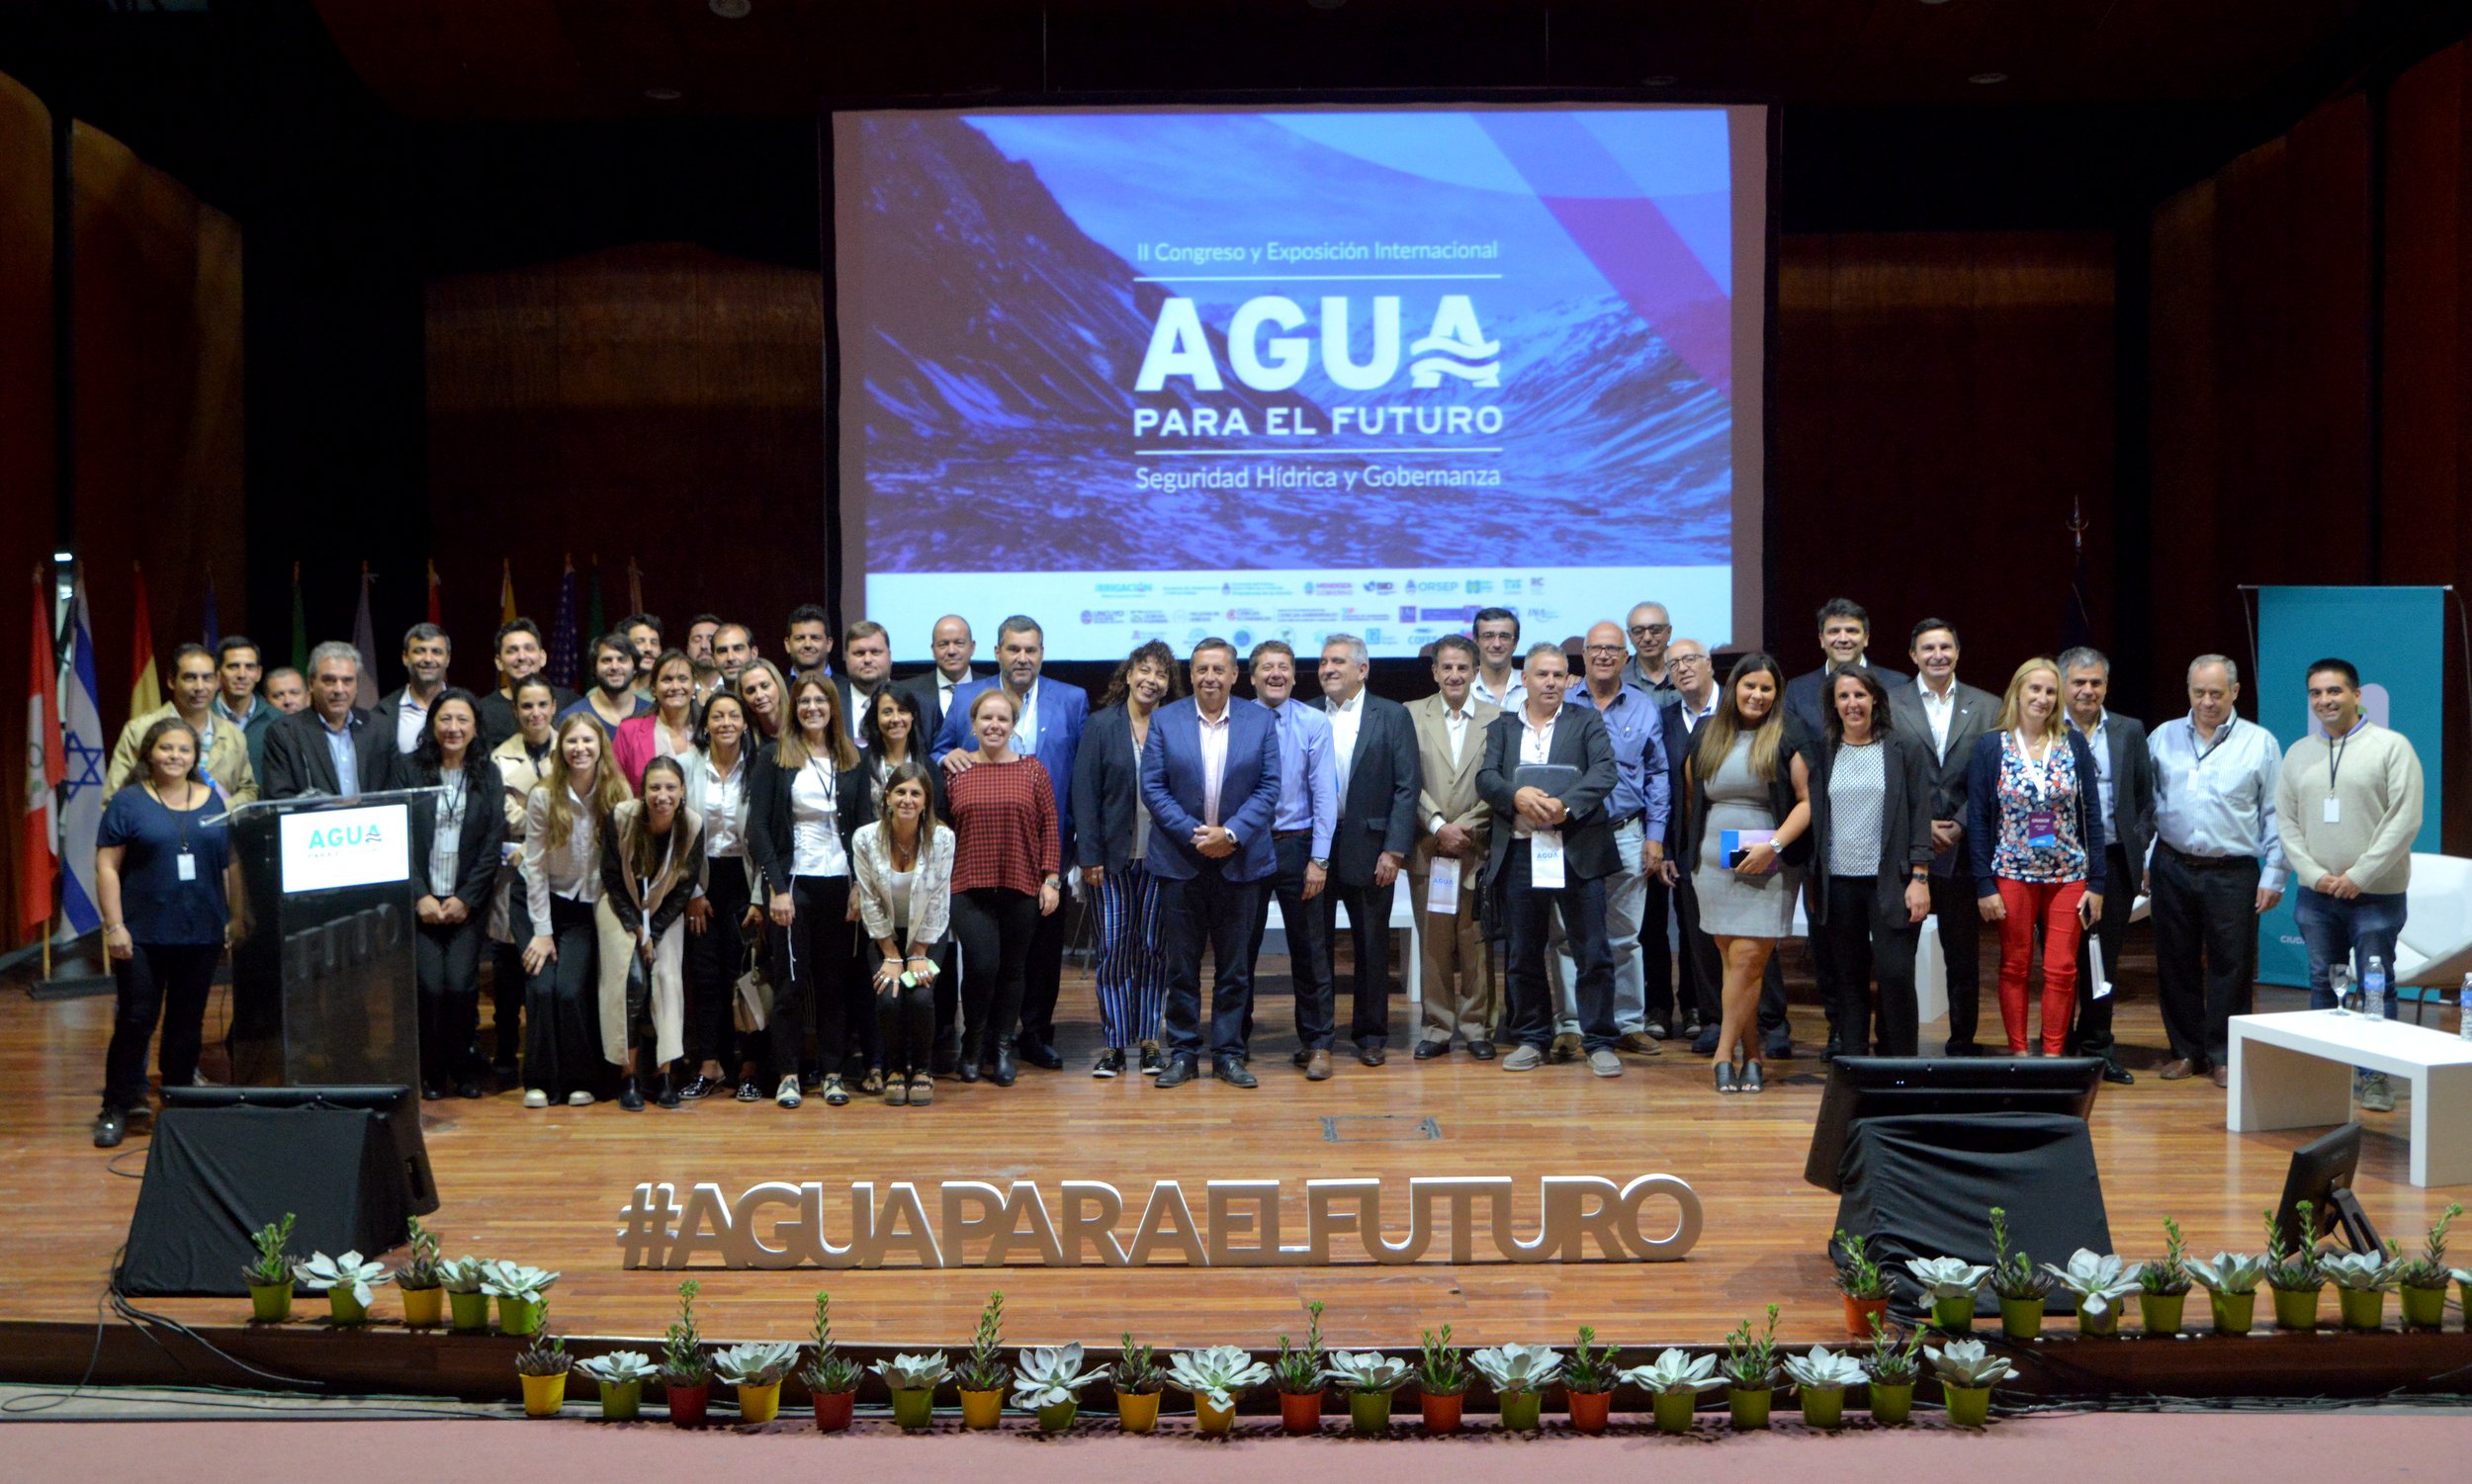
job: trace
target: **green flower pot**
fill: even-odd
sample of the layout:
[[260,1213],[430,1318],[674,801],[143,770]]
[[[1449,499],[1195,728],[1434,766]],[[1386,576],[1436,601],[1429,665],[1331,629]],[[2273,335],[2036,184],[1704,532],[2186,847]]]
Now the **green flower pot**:
[[2405,1286],[2400,1289],[2402,1319],[2407,1328],[2426,1330],[2443,1330],[2446,1291],[2442,1284],[2431,1288]]
[[1500,1423],[1505,1431],[1532,1433],[1541,1431],[1543,1398],[1541,1393],[1533,1390],[1525,1390],[1499,1396]]
[[1980,1429],[1987,1425],[1991,1387],[1968,1387],[1944,1384],[1943,1388],[1949,1420],[1953,1426]]
[[1973,1294],[1954,1297],[1934,1299],[1932,1305],[1932,1326],[1942,1331],[1954,1334],[1968,1334],[1973,1330],[1975,1301]]
[[367,1307],[347,1288],[338,1286],[328,1290],[331,1322],[338,1327],[359,1327],[367,1324],[369,1316]]
[[2275,1322],[2280,1329],[2308,1331],[2316,1328],[2322,1290],[2315,1288],[2296,1290],[2272,1288]]
[[249,1287],[253,1322],[268,1323],[279,1323],[289,1318],[295,1291],[290,1283],[270,1284],[250,1283]]
[[1874,1380],[1867,1385],[1867,1404],[1873,1423],[1883,1426],[1902,1426],[1910,1420],[1914,1386],[1912,1381],[1890,1383]]
[[2081,1304],[2076,1315],[2077,1330],[2081,1336],[2096,1337],[2117,1337],[2120,1311],[2116,1305],[2107,1305],[2099,1316],[2090,1312],[2089,1308]]
[[1768,1428],[1773,1400],[1773,1388],[1749,1389],[1727,1387],[1727,1395],[1731,1426],[1737,1430],[1758,1430]]
[[1815,1429],[1835,1430],[1843,1425],[1844,1391],[1842,1387],[1817,1388],[1802,1388],[1799,1394],[1802,1417],[1805,1424]]
[[1688,1390],[1651,1392],[1651,1401],[1655,1428],[1661,1434],[1678,1435],[1689,1432],[1693,1426],[1698,1398],[1697,1392]]
[[1075,1423],[1079,1405],[1072,1400],[1037,1408],[1036,1415],[1038,1430],[1044,1434],[1058,1434],[1069,1430]]
[[539,1301],[527,1302],[500,1297],[498,1301],[498,1328],[506,1336],[527,1337],[537,1335],[541,1326],[542,1305]]
[[2382,1328],[2385,1293],[2379,1289],[2357,1289],[2338,1287],[2339,1309],[2342,1328],[2355,1331],[2375,1331]]
[[933,1388],[892,1388],[891,1395],[896,1425],[905,1430],[918,1431],[932,1428]]
[[1999,1305],[2003,1336],[2012,1341],[2030,1342],[2039,1338],[2046,1307],[2045,1296],[2037,1295],[2029,1298],[2000,1298]]
[[2186,1294],[2140,1293],[2139,1298],[2142,1331],[2149,1335],[2175,1335],[2182,1324]]
[[467,1293],[449,1290],[447,1300],[451,1331],[455,1333],[485,1333],[488,1329],[489,1311],[489,1300],[486,1294],[476,1292]]
[[1362,1436],[1385,1435],[1390,1429],[1392,1396],[1390,1392],[1363,1391],[1350,1393],[1348,1399],[1352,1432]]
[[2252,1327],[2255,1303],[2255,1291],[2237,1293],[2209,1291],[2209,1300],[2215,1332],[2220,1335],[2244,1336],[2250,1333]]
[[598,1383],[602,1420],[606,1422],[631,1422],[639,1419],[644,1381],[636,1379],[624,1381],[602,1381]]

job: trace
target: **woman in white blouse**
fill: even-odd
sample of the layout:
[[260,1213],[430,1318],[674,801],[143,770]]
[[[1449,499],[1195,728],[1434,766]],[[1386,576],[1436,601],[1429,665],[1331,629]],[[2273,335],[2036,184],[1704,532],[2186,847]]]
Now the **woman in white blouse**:
[[860,921],[880,956],[872,978],[880,1045],[885,1067],[884,1100],[893,1105],[927,1106],[933,1098],[929,1072],[934,1034],[934,991],[939,972],[936,951],[948,931],[953,851],[953,832],[936,821],[931,804],[932,775],[916,759],[899,764],[885,780],[881,820],[859,828],[852,838],[851,857]]
[[824,1100],[835,1107],[848,1103],[850,1078],[859,1079],[862,1091],[881,1091],[881,1071],[873,1054],[874,1024],[854,953],[848,856],[851,834],[872,817],[870,776],[838,713],[838,693],[828,677],[810,675],[794,683],[788,703],[792,721],[778,741],[758,750],[750,781],[749,847],[760,875],[772,935],[776,996],[769,1027],[776,1103],[788,1109],[802,1102],[799,1057],[812,1014]]
[[696,1100],[729,1090],[727,1063],[737,1065],[738,1099],[750,1102],[761,1098],[753,1041],[741,1048],[733,1016],[733,1002],[750,941],[760,942],[761,912],[752,905],[752,868],[747,842],[750,723],[744,701],[733,691],[719,691],[705,702],[692,757],[682,764],[686,780],[686,806],[704,825],[702,888],[688,905],[686,1056],[697,1063],[697,1075],[678,1091],[683,1100]]
[[524,1071],[526,1107],[546,1107],[556,1095],[575,1106],[589,1105],[603,1077],[597,1003],[594,906],[601,894],[603,835],[609,814],[631,795],[610,754],[599,722],[578,712],[558,726],[554,746],[558,772],[530,792],[523,836],[522,871],[533,934],[523,951],[528,1026]]

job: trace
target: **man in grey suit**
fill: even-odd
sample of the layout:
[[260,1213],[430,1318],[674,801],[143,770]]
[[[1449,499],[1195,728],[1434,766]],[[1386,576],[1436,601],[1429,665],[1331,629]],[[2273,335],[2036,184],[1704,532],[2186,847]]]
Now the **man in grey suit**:
[[[1418,1061],[1447,1056],[1455,1034],[1462,1038],[1471,1057],[1491,1061],[1495,997],[1491,958],[1479,929],[1475,884],[1490,843],[1493,814],[1474,784],[1487,729],[1501,709],[1471,695],[1479,655],[1469,639],[1452,634],[1435,643],[1432,658],[1438,692],[1407,706],[1418,745],[1420,825],[1409,867],[1413,911],[1419,914],[1424,971],[1422,1029],[1413,1054]],[[1458,885],[1452,913],[1435,912],[1428,905],[1436,860],[1455,862]]]
[[1932,814],[1933,855],[1930,892],[1945,960],[1949,1003],[1949,1036],[1943,1051],[1952,1057],[1982,1054],[1975,1037],[1979,1018],[1981,918],[1963,828],[1968,802],[1968,771],[1977,739],[1997,722],[1998,697],[1955,679],[1961,645],[1952,623],[1927,617],[1912,630],[1909,655],[1917,666],[1917,678],[1889,686],[1892,725],[1919,737],[1930,749],[1936,765]]
[[[1403,705],[1367,693],[1370,657],[1362,638],[1336,633],[1326,639],[1318,668],[1329,722],[1340,814],[1331,846],[1330,889],[1324,900],[1326,938],[1335,947],[1337,907],[1344,904],[1350,917],[1354,957],[1353,1037],[1361,1064],[1375,1068],[1386,1062],[1390,923],[1396,881],[1416,837],[1419,785],[1418,755],[1414,728]],[[1312,1030],[1299,1026],[1310,1046],[1319,1030],[1326,1045],[1335,1012],[1335,983]]]
[[2117,992],[2096,998],[2087,941],[2099,946],[2106,990],[2114,980],[2137,892],[2125,884],[2139,881],[2156,829],[2155,767],[2143,723],[2106,710],[2109,661],[2099,651],[2079,646],[2060,655],[2069,725],[2086,739],[2096,761],[2109,871],[2106,880],[2124,884],[2104,895],[2104,908],[2091,936],[2081,939],[2075,1017],[2067,1043],[2071,1054],[2104,1058],[2106,1081],[2127,1086],[2135,1080],[2118,1059],[2111,1030]]

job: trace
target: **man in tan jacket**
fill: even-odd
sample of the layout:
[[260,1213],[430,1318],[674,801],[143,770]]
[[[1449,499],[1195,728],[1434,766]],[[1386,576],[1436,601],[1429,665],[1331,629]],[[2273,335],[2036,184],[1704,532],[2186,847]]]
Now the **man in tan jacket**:
[[[1491,808],[1477,793],[1476,778],[1485,730],[1501,709],[1472,695],[1479,655],[1470,640],[1449,635],[1434,645],[1432,665],[1439,692],[1409,705],[1420,760],[1419,826],[1409,864],[1412,897],[1420,919],[1424,977],[1421,1034],[1413,1056],[1420,1061],[1447,1055],[1456,1032],[1477,1060],[1491,1060],[1496,1052],[1490,1037],[1496,1006],[1491,962],[1478,928],[1477,879],[1488,848]],[[1448,915],[1431,910],[1431,890],[1438,863],[1445,874],[1457,870],[1456,910]]]
[[259,787],[251,766],[243,727],[216,715],[213,706],[221,682],[214,654],[200,645],[182,645],[173,655],[172,701],[134,717],[123,728],[106,774],[106,800],[141,772],[138,748],[147,731],[157,722],[176,715],[200,737],[201,765],[228,808],[250,803],[259,798]]

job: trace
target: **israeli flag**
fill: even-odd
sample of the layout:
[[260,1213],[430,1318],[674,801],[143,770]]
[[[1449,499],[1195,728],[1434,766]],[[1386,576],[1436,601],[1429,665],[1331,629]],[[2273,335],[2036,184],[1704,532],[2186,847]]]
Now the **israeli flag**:
[[104,799],[109,750],[100,723],[95,659],[87,595],[80,565],[75,580],[70,634],[59,682],[66,773],[61,795],[62,914],[70,933],[82,935],[101,926],[96,888],[96,851]]

